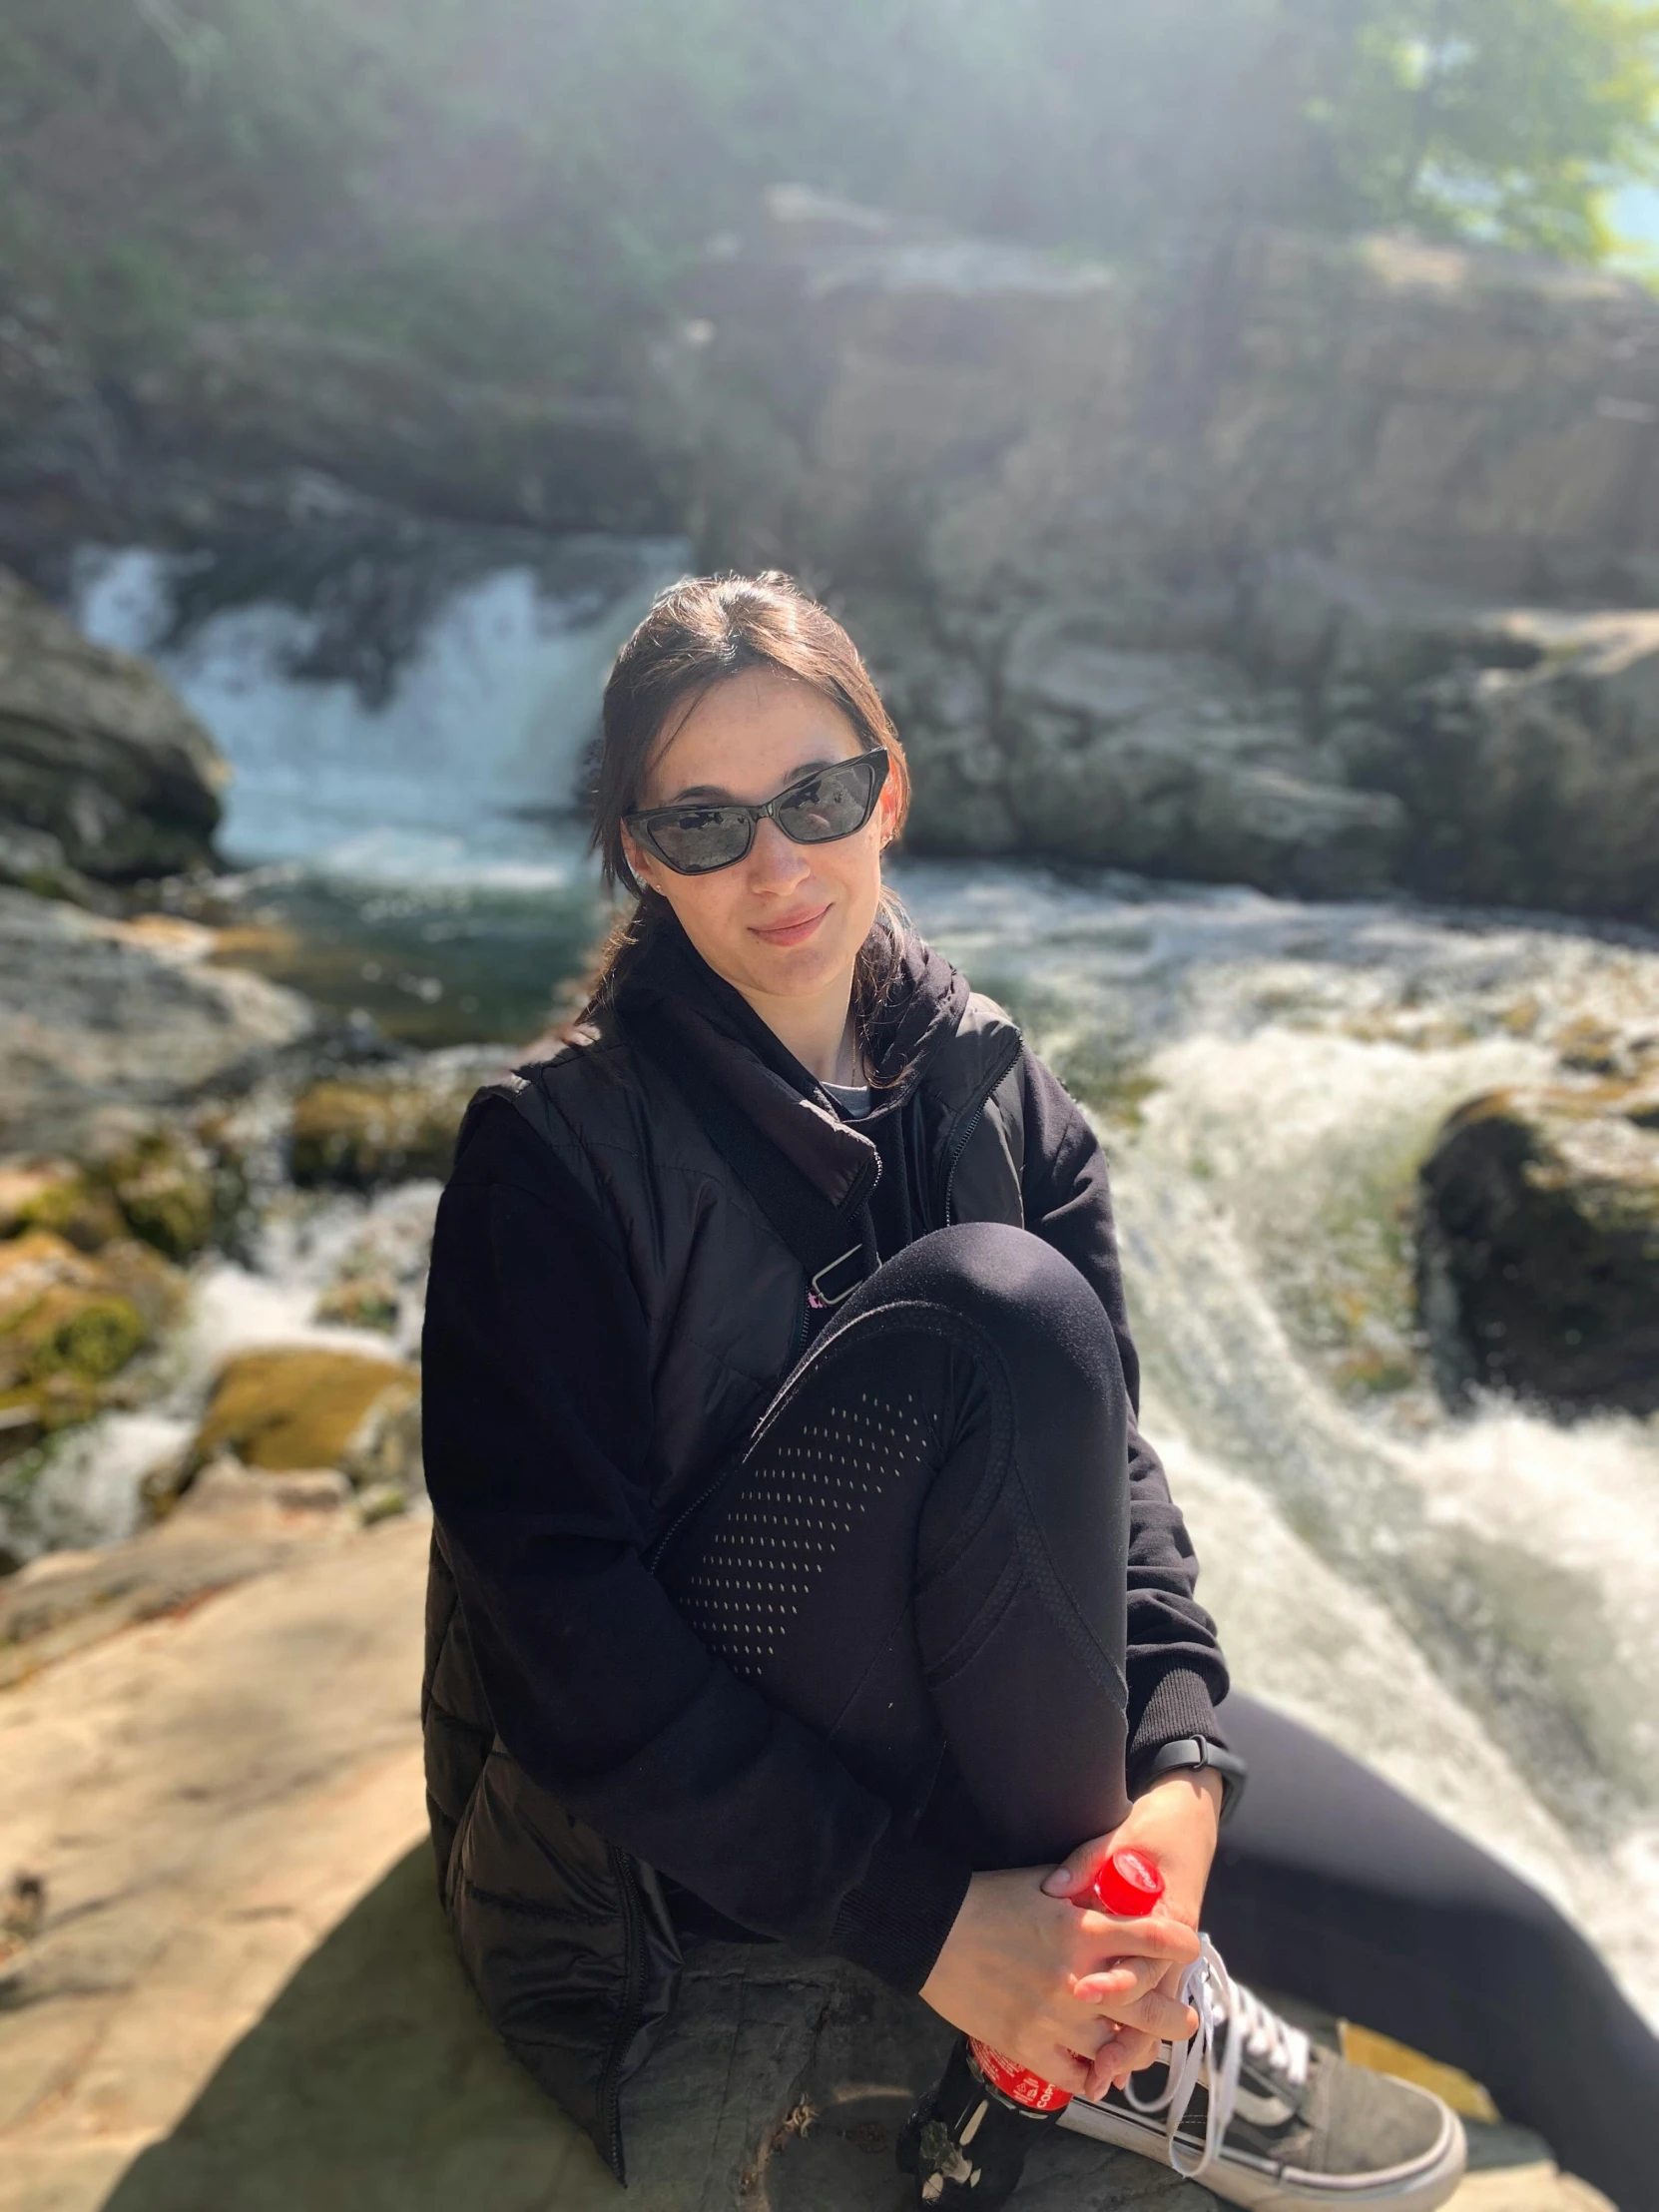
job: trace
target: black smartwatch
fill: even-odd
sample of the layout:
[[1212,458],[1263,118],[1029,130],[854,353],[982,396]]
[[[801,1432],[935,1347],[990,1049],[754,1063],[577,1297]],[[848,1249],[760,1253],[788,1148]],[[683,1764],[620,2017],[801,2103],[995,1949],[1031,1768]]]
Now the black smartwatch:
[[1223,1792],[1219,1818],[1223,1824],[1229,1820],[1243,1794],[1248,1774],[1246,1763],[1235,1753],[1206,1739],[1192,1737],[1165,1743],[1140,1772],[1140,1789],[1172,1772],[1210,1769],[1220,1776]]

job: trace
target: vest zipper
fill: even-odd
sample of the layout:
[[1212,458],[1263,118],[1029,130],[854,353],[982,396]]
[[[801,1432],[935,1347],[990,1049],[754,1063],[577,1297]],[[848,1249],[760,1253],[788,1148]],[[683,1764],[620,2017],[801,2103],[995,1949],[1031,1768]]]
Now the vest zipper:
[[[943,1226],[951,1224],[951,1196],[956,1168],[989,1098],[1017,1062],[1024,1040],[1017,1031],[976,1095],[969,1100],[958,1117],[945,1154],[943,1170]],[[646,1557],[648,1566],[655,1572],[676,1536],[716,1493],[731,1470],[726,1468],[680,1511]],[[802,1289],[786,1372],[791,1373],[804,1351],[809,1327],[809,1312],[806,1290]]]
[[954,1178],[961,1156],[980,1120],[989,1097],[1015,1065],[1023,1046],[1023,1037],[1016,1031],[1011,1049],[1005,1052],[978,1093],[961,1112],[946,1153],[943,1187],[943,1227],[952,1226],[952,1193]]
[[619,2182],[626,2179],[620,2113],[621,2070],[640,2027],[644,2005],[645,1950],[643,1913],[635,1884],[634,1861],[616,1845],[607,1844],[607,1857],[619,1891],[624,1937],[624,1980],[622,2004],[598,2083],[598,2111],[609,2163]]

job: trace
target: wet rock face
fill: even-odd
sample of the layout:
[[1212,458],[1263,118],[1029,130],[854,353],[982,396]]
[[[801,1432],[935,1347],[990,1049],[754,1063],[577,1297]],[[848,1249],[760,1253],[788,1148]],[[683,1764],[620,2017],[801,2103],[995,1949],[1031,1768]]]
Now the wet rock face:
[[1443,1387],[1453,1396],[1485,1384],[1571,1411],[1613,1406],[1644,1415],[1659,1408],[1659,1084],[1637,1082],[1508,1090],[1473,1100],[1450,1119],[1420,1173],[1419,1304]]
[[532,532],[668,530],[675,519],[662,468],[628,395],[570,390],[552,382],[512,385],[445,374],[400,348],[270,318],[204,325],[168,359],[105,364],[106,374],[44,324],[31,333],[13,311],[0,331],[0,557],[60,594],[76,547],[87,544],[201,545],[282,531],[311,491],[392,503],[388,529],[419,528],[416,516]]
[[0,815],[14,831],[28,832],[7,872],[42,889],[69,870],[116,881],[183,871],[210,863],[226,770],[215,746],[154,669],[142,661],[93,645],[17,578],[0,569]]
[[1306,557],[1268,563],[1250,596],[1247,635],[1258,676],[1292,687],[1328,774],[1386,797],[1398,812],[1397,877],[1430,896],[1659,919],[1659,614],[1647,609],[1555,610],[1535,605],[1475,603],[1400,582],[1378,584]]
[[1404,810],[1393,795],[1352,790],[1308,742],[1298,724],[1296,702],[1254,691],[1237,668],[1213,653],[1150,651],[1114,642],[1110,626],[1081,615],[1037,613],[1017,626],[991,683],[972,684],[948,661],[906,672],[900,652],[894,689],[917,776],[909,841],[922,850],[1039,851],[1165,874],[1248,882],[1317,898],[1380,890],[1392,879],[1407,828]]
[[255,468],[299,461],[431,511],[475,519],[522,521],[549,528],[649,528],[663,521],[663,498],[630,405],[622,397],[578,395],[551,388],[525,390],[440,375],[420,365],[404,350],[276,322],[205,327],[181,359],[138,380],[131,400],[161,441]]

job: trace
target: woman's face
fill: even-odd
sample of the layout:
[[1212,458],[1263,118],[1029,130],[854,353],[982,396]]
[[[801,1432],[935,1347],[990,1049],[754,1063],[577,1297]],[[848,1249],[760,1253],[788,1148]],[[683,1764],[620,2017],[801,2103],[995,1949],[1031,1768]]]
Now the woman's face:
[[[694,877],[673,872],[624,834],[629,861],[638,879],[663,895],[708,965],[749,999],[826,997],[850,985],[856,955],[874,919],[880,887],[880,851],[890,834],[897,798],[890,779],[869,822],[853,835],[822,845],[796,845],[768,819],[759,823],[749,854],[726,868]],[[865,748],[849,719],[808,684],[757,669],[718,683],[658,742],[638,803],[643,810],[693,799],[763,803],[817,767],[853,756]]]

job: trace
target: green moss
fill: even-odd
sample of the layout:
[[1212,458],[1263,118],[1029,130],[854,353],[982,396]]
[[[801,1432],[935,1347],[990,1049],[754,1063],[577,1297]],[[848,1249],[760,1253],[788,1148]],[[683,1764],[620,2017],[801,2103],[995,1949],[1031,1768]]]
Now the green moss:
[[0,1237],[12,1238],[36,1229],[55,1233],[83,1252],[94,1252],[122,1232],[122,1217],[110,1194],[93,1183],[81,1168],[62,1160],[33,1160],[0,1169]]
[[475,1083],[471,1073],[452,1083],[429,1084],[400,1073],[391,1076],[329,1079],[314,1085],[296,1101],[292,1129],[292,1176],[301,1187],[333,1184],[362,1189],[417,1178],[443,1179],[448,1174],[459,1124]]
[[319,1321],[368,1330],[390,1332],[396,1329],[401,1306],[395,1287],[381,1275],[346,1277],[325,1291],[318,1300],[314,1317]]
[[284,1349],[242,1354],[224,1369],[189,1455],[192,1470],[228,1450],[249,1465],[273,1471],[344,1465],[365,1418],[392,1392],[404,1403],[415,1395],[419,1382],[414,1371],[399,1363],[354,1353],[315,1348]]
[[1123,1062],[1111,1066],[1073,1072],[1066,1086],[1096,1117],[1122,1130],[1134,1131],[1143,1125],[1145,1103],[1163,1087],[1143,1066]]
[[1358,1400],[1393,1395],[1424,1383],[1426,1373],[1415,1308],[1415,1186],[1417,1170],[1432,1133],[1428,1129],[1406,1128],[1391,1145],[1344,1165],[1306,1216],[1269,1247],[1278,1306],[1291,1335],[1345,1397]]
[[14,1452],[42,1436],[92,1416],[110,1403],[136,1403],[133,1363],[178,1304],[181,1280],[160,1256],[129,1240],[117,1239],[97,1255],[87,1255],[53,1232],[34,1227],[0,1245],[0,1453]]
[[209,1243],[215,1221],[215,1184],[211,1164],[200,1149],[182,1140],[163,1135],[143,1142],[110,1176],[112,1191],[133,1234],[175,1262],[190,1259]]
[[13,1340],[27,1350],[29,1380],[42,1381],[61,1375],[78,1383],[98,1382],[118,1374],[145,1344],[149,1332],[135,1305],[125,1297],[78,1290],[65,1285],[53,1287],[13,1328]]

